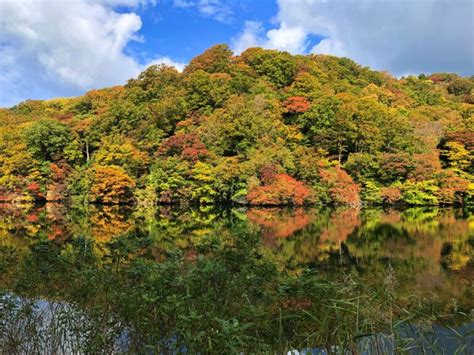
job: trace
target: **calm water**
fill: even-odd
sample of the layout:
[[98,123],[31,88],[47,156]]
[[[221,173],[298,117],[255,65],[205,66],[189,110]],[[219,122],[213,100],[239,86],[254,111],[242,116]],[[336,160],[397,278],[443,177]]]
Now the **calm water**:
[[416,208],[401,210],[366,209],[229,209],[212,207],[189,209],[167,207],[130,209],[114,207],[67,208],[61,205],[15,207],[0,204],[0,353],[194,353],[247,353],[260,352],[283,353],[294,349],[309,353],[388,353],[393,352],[474,353],[474,215],[468,209]]

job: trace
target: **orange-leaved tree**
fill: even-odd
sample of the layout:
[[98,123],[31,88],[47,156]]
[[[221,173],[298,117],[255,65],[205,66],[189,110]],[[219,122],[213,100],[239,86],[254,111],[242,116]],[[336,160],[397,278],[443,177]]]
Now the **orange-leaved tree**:
[[262,185],[251,188],[246,197],[249,203],[255,205],[282,205],[286,204],[295,205],[301,205],[309,201],[312,195],[312,190],[304,183],[284,173],[277,173],[278,169],[272,164],[267,164],[260,169],[260,178]]
[[306,112],[310,108],[311,104],[309,100],[305,97],[299,96],[293,96],[291,97],[290,97],[285,101],[283,105],[287,112],[291,114],[302,113]]
[[118,166],[96,166],[94,169],[94,173],[93,182],[91,188],[91,197],[92,201],[108,204],[113,204],[126,203],[133,200],[133,191],[135,187],[135,181],[126,173],[124,169]]

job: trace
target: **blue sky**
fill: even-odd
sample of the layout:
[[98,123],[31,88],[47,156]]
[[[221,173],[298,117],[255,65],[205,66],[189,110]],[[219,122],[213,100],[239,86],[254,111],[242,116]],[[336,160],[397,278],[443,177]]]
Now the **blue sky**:
[[347,57],[378,70],[386,70],[396,76],[438,72],[452,72],[467,76],[474,74],[474,2],[470,0],[238,0],[0,0],[0,107],[8,107],[27,99],[42,99],[80,95],[91,89],[124,84],[128,79],[137,75],[149,65],[160,63],[176,66],[181,71],[189,60],[214,44],[225,43],[237,54],[250,47],[257,46],[288,51],[294,54],[320,53]]
[[[230,43],[233,37],[237,36],[244,26],[246,20],[256,21],[268,26],[278,9],[275,1],[269,0],[256,1],[246,0],[231,4],[231,14],[226,14],[224,19],[216,19],[210,15],[201,14],[196,8],[192,7],[185,8],[173,6],[173,2],[167,1],[160,6],[142,9],[138,11],[142,21],[142,27],[139,33],[144,39],[143,43],[134,42],[129,44],[127,50],[140,56],[143,62],[157,54],[170,57],[179,62],[187,62],[195,56],[201,53],[211,46],[217,43]],[[121,9],[122,12],[128,9]]]

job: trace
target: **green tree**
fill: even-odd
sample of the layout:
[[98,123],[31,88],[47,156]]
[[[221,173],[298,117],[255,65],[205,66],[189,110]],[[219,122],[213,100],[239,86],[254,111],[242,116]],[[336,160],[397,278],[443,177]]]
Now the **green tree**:
[[152,65],[138,75],[137,79],[130,79],[127,83],[125,87],[127,91],[126,94],[128,98],[136,104],[154,101],[161,99],[167,96],[166,91],[171,87],[179,88],[181,81],[181,75],[176,69],[176,68],[164,65]]
[[438,190],[438,188],[433,180],[429,180],[416,182],[409,180],[402,185],[402,201],[410,205],[438,205],[438,200],[435,194]]
[[28,150],[37,158],[44,161],[52,161],[60,159],[64,157],[64,150],[73,139],[72,133],[70,128],[64,124],[55,120],[49,119],[41,119],[33,122],[30,126],[25,129],[24,135]]
[[152,187],[156,191],[159,202],[166,203],[188,203],[192,198],[192,190],[189,173],[190,167],[188,162],[175,157],[167,157],[169,158],[160,159],[155,162],[147,179],[147,185]]
[[274,50],[267,50],[260,48],[249,48],[240,55],[243,61],[253,68],[258,75],[261,75],[268,79],[272,84],[279,88],[286,86],[291,84],[296,74],[298,65],[295,57],[291,56],[288,52],[282,52]]
[[447,87],[447,91],[451,94],[458,96],[461,95],[465,95],[470,94],[472,90],[474,87],[474,83],[471,81],[467,79],[463,78],[456,78],[449,83]]
[[210,114],[215,108],[222,107],[230,94],[230,83],[231,77],[227,74],[223,74],[219,73],[215,74],[210,74],[200,69],[186,76],[185,80],[186,98],[190,110],[198,110],[204,114]]

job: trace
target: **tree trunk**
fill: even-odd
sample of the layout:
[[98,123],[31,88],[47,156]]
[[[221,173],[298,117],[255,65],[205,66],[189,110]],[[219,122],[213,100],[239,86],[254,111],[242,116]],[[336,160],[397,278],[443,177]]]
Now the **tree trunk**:
[[89,150],[89,144],[87,140],[86,142],[86,160],[88,164],[90,159]]

